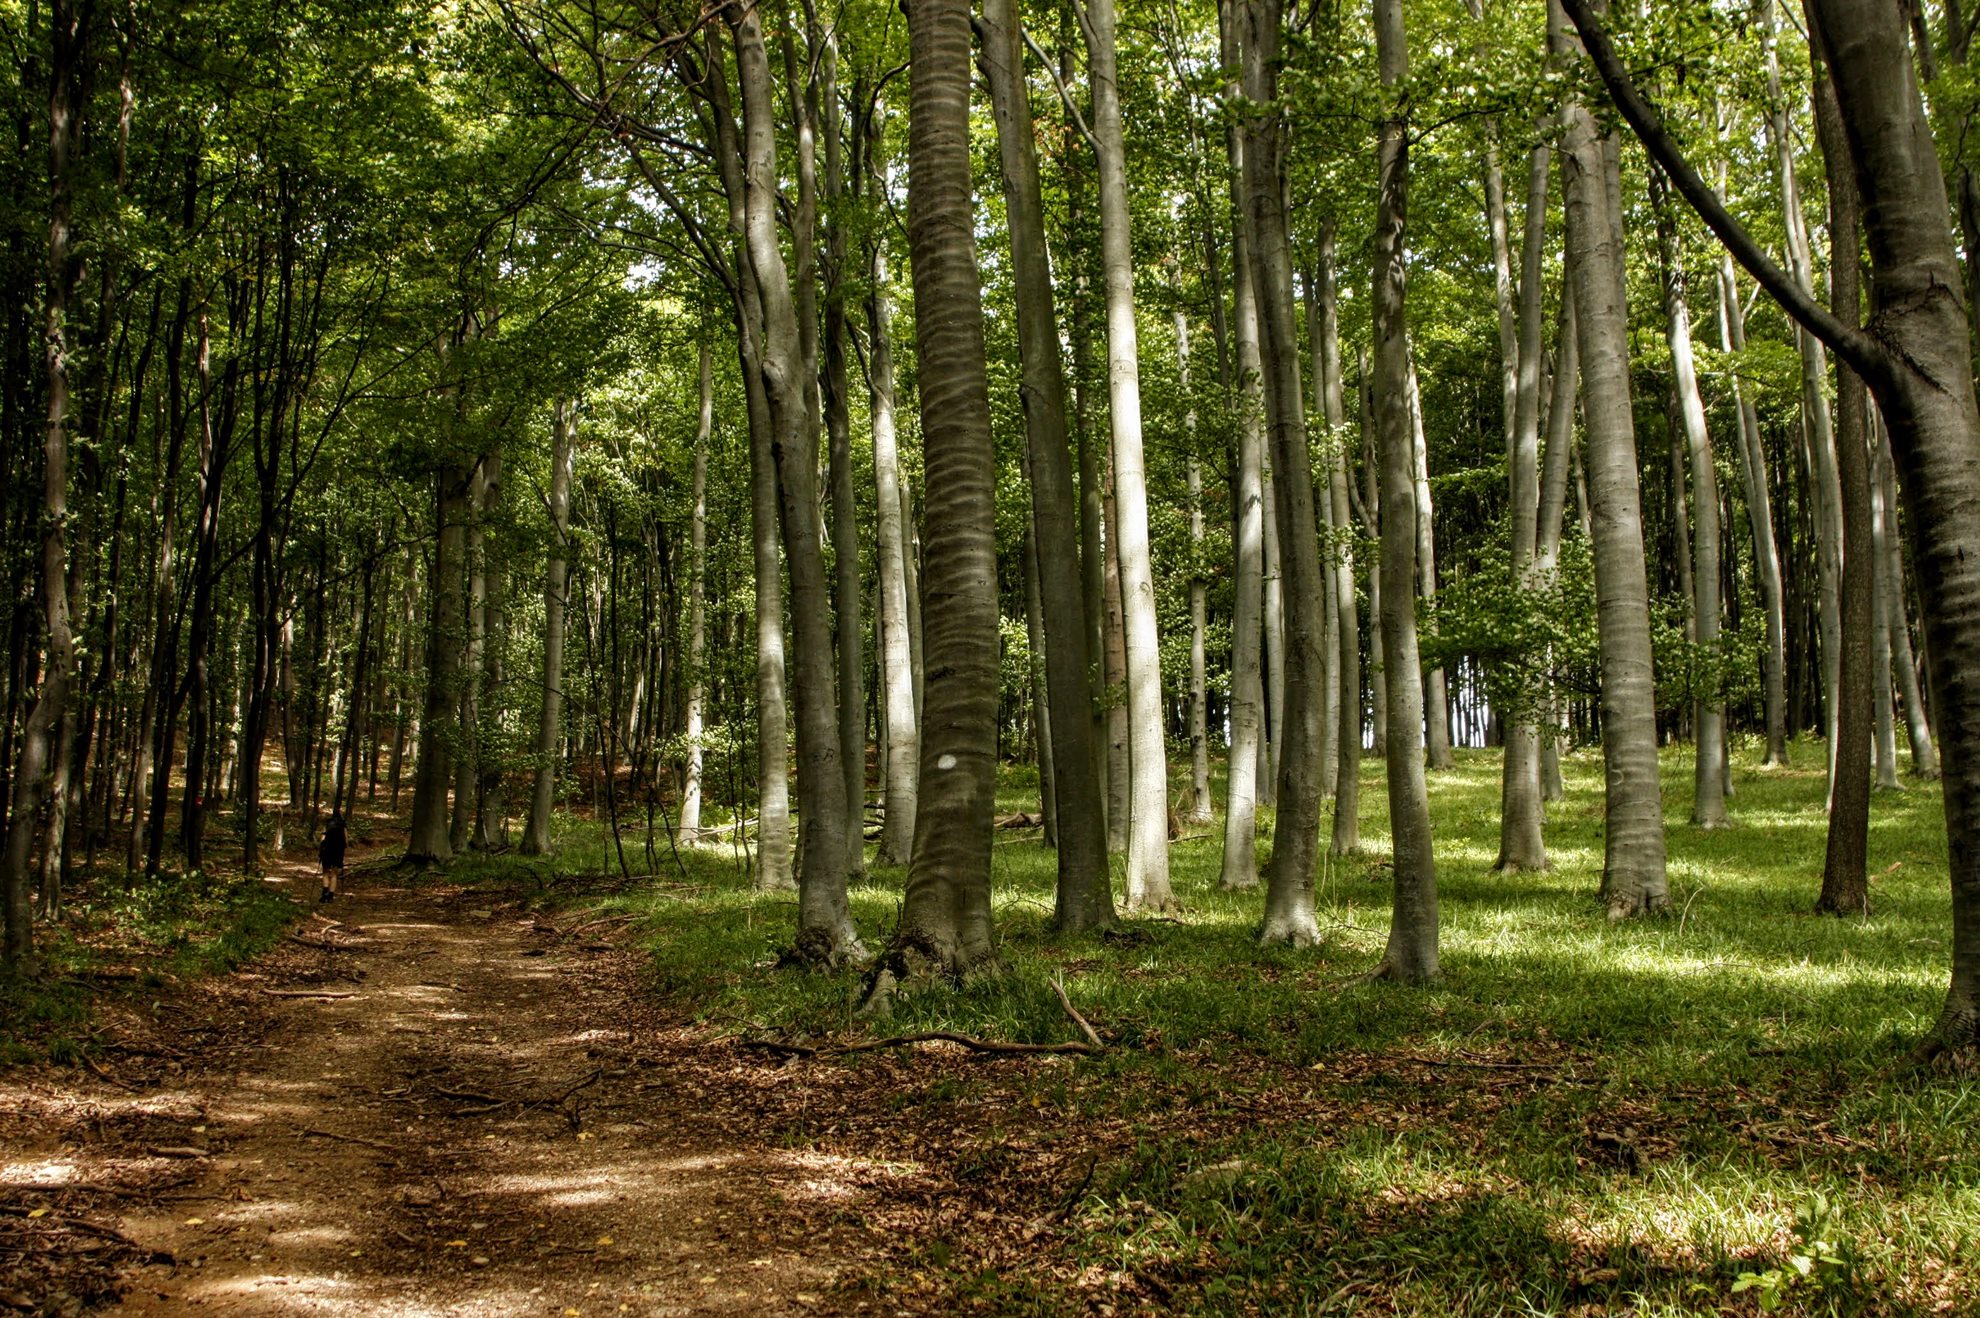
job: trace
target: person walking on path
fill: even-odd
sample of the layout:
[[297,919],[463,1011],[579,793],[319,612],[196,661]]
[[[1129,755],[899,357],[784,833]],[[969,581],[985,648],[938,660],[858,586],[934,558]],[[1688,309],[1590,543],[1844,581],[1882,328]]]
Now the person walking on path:
[[334,900],[345,861],[347,840],[346,827],[341,812],[333,812],[327,823],[318,849],[322,873],[322,885],[319,902],[329,902]]

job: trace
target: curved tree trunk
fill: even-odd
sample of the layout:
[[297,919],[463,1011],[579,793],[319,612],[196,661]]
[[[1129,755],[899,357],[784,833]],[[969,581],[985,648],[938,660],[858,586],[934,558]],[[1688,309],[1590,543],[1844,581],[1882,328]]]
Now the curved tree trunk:
[[1880,487],[1887,520],[1887,534],[1880,569],[1885,596],[1890,602],[1890,630],[1893,666],[1902,699],[1914,774],[1931,781],[1939,778],[1939,762],[1918,677],[1918,667],[1910,634],[1895,469],[1887,426],[1878,426]]
[[[1428,512],[1415,481],[1414,400],[1406,312],[1408,173],[1408,121],[1398,111],[1382,121],[1378,138],[1378,191],[1373,295],[1376,422],[1382,456],[1382,572],[1385,598],[1381,624],[1388,663],[1389,735],[1387,775],[1393,845],[1391,926],[1378,977],[1416,983],[1439,975],[1437,894],[1424,760],[1418,744],[1424,722],[1412,583],[1421,536],[1406,533]],[[1407,75],[1407,49],[1401,0],[1375,0],[1375,24],[1381,80],[1392,92]]]

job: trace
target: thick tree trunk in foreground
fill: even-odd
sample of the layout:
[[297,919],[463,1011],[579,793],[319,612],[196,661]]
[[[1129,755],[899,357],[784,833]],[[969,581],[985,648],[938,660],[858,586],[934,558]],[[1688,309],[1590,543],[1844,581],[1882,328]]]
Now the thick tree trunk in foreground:
[[1114,920],[1088,676],[1088,628],[1078,563],[1078,517],[1068,441],[1066,395],[1031,116],[1022,75],[1022,47],[1012,0],[986,0],[982,9],[982,63],[997,124],[1011,243],[1022,373],[1020,397],[1025,417],[1033,531],[1035,535],[1051,768],[1059,870],[1055,923],[1060,933],[1073,933]]
[[[557,776],[557,753],[561,732],[563,657],[567,626],[569,511],[576,422],[574,401],[566,397],[554,403],[551,479],[548,502],[553,542],[546,564],[544,593],[545,617],[541,706],[531,807],[520,846],[523,855],[547,855],[551,847],[551,822]],[[708,417],[711,398],[708,386],[710,364],[706,345],[702,348],[703,416]],[[698,793],[698,747],[690,730],[691,780]],[[701,453],[697,448],[697,473],[701,472]]]
[[1604,79],[1632,126],[1721,239],[1789,312],[1865,376],[1887,421],[1906,503],[1936,713],[1942,730],[1953,937],[1950,982],[1941,1018],[1916,1054],[1919,1060],[1980,1049],[1980,559],[1970,549],[1980,538],[1980,406],[1976,406],[1961,272],[1948,229],[1946,188],[1911,63],[1903,14],[1880,0],[1809,0],[1805,7],[1831,72],[1858,189],[1872,267],[1872,321],[1864,330],[1847,325],[1809,298],[1733,220],[1685,162],[1652,109],[1638,96],[1584,0],[1562,0],[1572,7]]
[[[1423,693],[1412,585],[1421,536],[1407,534],[1423,513],[1420,491],[1415,488],[1411,374],[1406,314],[1408,171],[1408,121],[1397,111],[1381,123],[1378,140],[1378,193],[1373,293],[1376,423],[1382,457],[1382,513],[1381,572],[1384,579],[1383,646],[1388,665],[1389,735],[1386,763],[1393,846],[1391,927],[1378,977],[1417,983],[1439,975],[1437,894],[1424,760],[1420,750]],[[1401,0],[1374,0],[1375,23],[1381,80],[1392,92],[1407,75],[1407,49]]]
[[1615,200],[1620,191],[1614,142],[1600,137],[1588,107],[1571,101],[1563,110],[1562,167],[1569,283],[1576,301],[1580,369],[1587,436],[1584,464],[1588,476],[1600,644],[1601,706],[1606,777],[1605,857],[1601,891],[1611,919],[1661,911],[1669,905],[1658,759],[1649,603],[1629,372],[1624,254]]
[[1880,565],[1884,596],[1890,603],[1890,627],[1893,666],[1903,704],[1914,774],[1931,781],[1940,777],[1939,762],[1918,675],[1918,667],[1910,634],[1895,471],[1887,425],[1878,426],[1880,487],[1887,520],[1887,535]]
[[1102,262],[1105,282],[1112,459],[1126,664],[1130,788],[1126,896],[1129,907],[1166,911],[1176,904],[1169,881],[1168,833],[1168,781],[1160,667],[1160,644],[1149,541],[1146,470],[1143,443],[1129,199],[1118,76],[1114,0],[1088,0],[1086,24],[1100,203]]
[[1285,604],[1283,721],[1275,730],[1278,771],[1277,811],[1261,942],[1308,946],[1320,941],[1313,901],[1323,776],[1320,760],[1324,626],[1317,532],[1302,393],[1284,188],[1286,127],[1279,111],[1261,110],[1276,103],[1282,0],[1235,0],[1240,5],[1244,91],[1246,100],[1243,222],[1247,228],[1259,323],[1265,402]]
[[990,891],[995,781],[998,644],[994,519],[995,479],[969,153],[970,26],[967,0],[911,0],[908,11],[911,48],[909,219],[929,511],[925,535],[926,669],[920,772],[922,793],[901,921],[890,954],[894,974],[929,972],[954,978],[995,964]]
[[[55,762],[65,753],[58,736],[69,701],[76,659],[67,583],[68,396],[69,392],[68,300],[79,272],[69,250],[72,207],[71,157],[81,146],[82,118],[86,105],[90,5],[74,8],[68,0],[52,0],[50,16],[53,34],[51,55],[48,272],[44,301],[46,420],[43,435],[41,579],[46,655],[42,684],[24,730],[13,772],[11,809],[4,860],[5,962],[12,966],[32,952],[31,878],[38,817],[44,799],[66,787]],[[45,852],[59,856],[64,840],[58,825],[52,825]]]

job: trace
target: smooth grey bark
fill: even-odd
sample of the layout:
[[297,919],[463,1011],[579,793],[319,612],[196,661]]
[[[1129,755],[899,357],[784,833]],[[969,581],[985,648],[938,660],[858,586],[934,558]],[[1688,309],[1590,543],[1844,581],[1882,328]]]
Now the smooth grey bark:
[[[712,351],[704,338],[699,351],[697,422],[692,461],[690,497],[687,678],[683,712],[684,763],[681,801],[676,822],[676,840],[679,845],[694,845],[700,838],[704,764],[705,704],[707,693],[706,618],[707,540],[707,457],[713,431]],[[554,741],[546,737],[547,745],[554,751]]]
[[[1840,739],[1842,650],[1846,637],[1842,598],[1844,492],[1837,464],[1837,439],[1829,399],[1827,354],[1820,339],[1804,327],[1796,327],[1802,372],[1803,409],[1811,473],[1819,590],[1818,617],[1822,647],[1822,666],[1827,756],[1832,778]],[[1785,243],[1789,271],[1804,295],[1814,297],[1813,263],[1780,77],[1774,0],[1759,0],[1769,108],[1765,123],[1782,201]]]
[[[1587,437],[1583,460],[1588,486],[1597,600],[1606,791],[1605,853],[1601,892],[1611,920],[1661,911],[1669,906],[1658,760],[1649,604],[1629,368],[1624,252],[1613,198],[1619,190],[1615,156],[1585,105],[1571,100],[1563,109],[1562,171],[1569,284],[1576,301],[1579,364]],[[1557,39],[1573,41],[1560,19],[1559,0],[1550,0],[1550,24]]]
[[1899,9],[1876,0],[1810,0],[1804,7],[1830,71],[1864,220],[1872,270],[1870,325],[1848,326],[1808,296],[1731,217],[1685,161],[1652,108],[1640,98],[1584,0],[1562,0],[1572,7],[1612,98],[1693,207],[1784,309],[1859,372],[1873,391],[1887,423],[1904,496],[1936,715],[1942,729],[1953,937],[1948,993],[1936,1026],[1913,1054],[1919,1062],[1980,1049],[1980,559],[1970,548],[1980,533],[1980,406],[1976,406],[1961,273],[1947,225],[1947,197]]
[[[1382,121],[1378,133],[1378,186],[1373,283],[1373,321],[1376,423],[1381,454],[1383,612],[1380,621],[1388,664],[1389,738],[1386,760],[1392,839],[1392,917],[1384,956],[1374,976],[1413,983],[1439,976],[1437,891],[1424,759],[1421,753],[1423,695],[1412,585],[1422,536],[1407,533],[1428,512],[1415,480],[1414,399],[1406,310],[1409,125],[1399,102]],[[1392,96],[1407,75],[1407,49],[1401,0],[1374,0],[1374,15],[1380,80]]]
[[1081,23],[1088,47],[1107,327],[1111,455],[1126,667],[1130,799],[1125,899],[1130,908],[1166,910],[1176,905],[1169,878],[1168,833],[1168,783],[1158,631],[1148,525],[1147,478],[1143,443],[1130,212],[1117,60],[1115,0],[1085,0]]
[[1885,596],[1890,602],[1890,629],[1893,665],[1902,702],[1914,774],[1932,781],[1940,776],[1939,762],[1921,689],[1909,625],[1895,468],[1887,426],[1878,425],[1880,485],[1888,532],[1879,570]]
[[[875,234],[869,256],[867,373],[876,498],[877,622],[885,746],[884,814],[876,859],[882,864],[905,865],[911,856],[916,812],[919,742],[914,633],[910,623],[914,597],[910,592],[912,562],[908,548],[906,496],[900,473],[892,347],[891,275],[885,242]],[[885,193],[879,162],[879,117],[875,116],[866,155],[871,191],[876,198]]]
[[[1191,786],[1183,816],[1184,822],[1199,826],[1208,825],[1213,819],[1210,780],[1206,638],[1208,622],[1208,586],[1204,556],[1205,527],[1201,462],[1197,453],[1197,416],[1192,402],[1185,415],[1186,457],[1186,491],[1191,557],[1189,585],[1190,659],[1188,730],[1191,747]],[[1189,329],[1186,315],[1179,306],[1174,312],[1179,378],[1186,399],[1189,395]]]
[[1335,225],[1331,217],[1323,223],[1319,244],[1318,295],[1319,391],[1322,417],[1327,427],[1327,494],[1335,537],[1329,562],[1335,582],[1333,596],[1338,618],[1336,630],[1338,703],[1337,708],[1335,803],[1330,849],[1334,855],[1350,855],[1359,849],[1359,779],[1363,722],[1359,616],[1356,595],[1348,446],[1352,432],[1346,427],[1339,332]]
[[[1333,797],[1337,791],[1339,771],[1338,740],[1341,720],[1339,584],[1335,561],[1338,538],[1331,497],[1323,475],[1316,490],[1323,590],[1322,671],[1319,676],[1321,695],[1320,723],[1323,797]],[[1323,432],[1316,449],[1324,471],[1330,465],[1333,436],[1325,394],[1326,354],[1320,304],[1320,274],[1316,268],[1305,273],[1303,284],[1309,354],[1311,398],[1308,415],[1309,427],[1317,425]]]
[[[1784,587],[1779,549],[1774,529],[1770,477],[1755,404],[1746,392],[1737,368],[1727,373],[1738,421],[1737,438],[1742,486],[1753,546],[1753,568],[1764,617],[1765,641],[1762,663],[1765,751],[1762,765],[1779,768],[1788,764],[1786,674],[1786,637]],[[1718,312],[1721,350],[1730,355],[1742,354],[1746,347],[1745,313],[1740,300],[1733,259],[1722,249],[1718,266]],[[1719,167],[1719,189],[1724,195],[1728,170],[1723,161]]]
[[984,0],[981,22],[981,60],[997,125],[1012,256],[1022,375],[1020,397],[1025,417],[1039,618],[1043,637],[1044,729],[1050,748],[1040,773],[1050,769],[1059,864],[1055,922],[1060,933],[1071,934],[1114,920],[1101,785],[1089,683],[1089,631],[1079,563],[1079,523],[1069,445],[1066,392],[1031,113],[1024,85],[1021,40],[1014,0]]
[[990,884],[995,783],[998,640],[994,520],[995,480],[969,154],[970,26],[967,0],[909,0],[908,17],[911,48],[909,217],[928,505],[925,575],[928,602],[920,806],[900,928],[894,942],[895,975],[929,972],[956,978],[994,963]]
[[[1424,428],[1419,382],[1412,354],[1406,374],[1407,415],[1412,449],[1411,480],[1416,502],[1415,527],[1415,594],[1433,614],[1438,596],[1434,533],[1434,510],[1428,467],[1427,438]],[[1455,764],[1450,738],[1448,679],[1442,668],[1433,668],[1423,676],[1423,710],[1427,766],[1432,770],[1449,769]],[[1381,405],[1378,386],[1378,431]]]
[[1882,445],[1874,455],[1870,490],[1874,552],[1874,625],[1872,641],[1872,686],[1874,698],[1874,743],[1875,787],[1886,790],[1902,789],[1897,768],[1892,658],[1895,602],[1891,596],[1883,569],[1887,556],[1890,532],[1881,476]]
[[1321,794],[1319,678],[1323,672],[1323,598],[1307,434],[1299,375],[1299,357],[1285,197],[1285,122],[1276,106],[1282,0],[1234,0],[1239,6],[1244,100],[1241,110],[1245,133],[1242,222],[1246,225],[1259,322],[1264,391],[1285,606],[1283,721],[1275,731],[1278,761],[1277,808],[1261,942],[1309,946],[1320,940],[1313,904]]
[[[1716,660],[1722,616],[1720,499],[1714,457],[1697,375],[1684,258],[1676,221],[1660,175],[1652,180],[1653,205],[1656,212],[1666,330],[1685,458],[1690,478],[1691,571],[1693,639],[1700,650]],[[1708,829],[1728,826],[1724,789],[1728,768],[1724,700],[1715,689],[1698,697],[1693,708],[1694,760],[1692,825]],[[1682,506],[1683,485],[1674,485],[1673,496]]]
[[[1262,680],[1264,533],[1274,513],[1264,502],[1263,477],[1265,443],[1262,367],[1259,355],[1257,310],[1245,224],[1233,225],[1233,328],[1237,374],[1235,395],[1237,467],[1233,529],[1234,589],[1232,621],[1231,738],[1227,760],[1227,791],[1220,887],[1230,890],[1257,887],[1256,831],[1266,698]],[[1234,76],[1241,63],[1235,5],[1219,4],[1224,64],[1234,75],[1225,92],[1234,102],[1239,90]],[[1233,118],[1227,130],[1234,207],[1241,212],[1244,201],[1244,128]]]
[[[1367,349],[1358,349],[1357,415],[1362,449],[1363,483],[1359,511],[1365,535],[1379,545],[1380,535],[1379,471],[1380,463],[1375,431],[1371,366]],[[1381,575],[1378,561],[1368,572],[1369,610],[1372,624],[1369,630],[1371,748],[1375,756],[1386,759],[1388,706],[1381,626]]]
[[[1539,443],[1544,314],[1544,264],[1551,151],[1543,142],[1530,151],[1514,348],[1516,355],[1509,472],[1512,570],[1516,578],[1531,584],[1539,551],[1541,490]],[[1540,734],[1536,718],[1530,715],[1505,719],[1502,768],[1500,848],[1493,868],[1501,873],[1546,869]]]
[[[1262,555],[1262,656],[1266,718],[1262,726],[1257,772],[1261,805],[1276,806],[1283,724],[1285,720],[1285,599],[1272,448],[1268,441],[1261,477],[1263,502],[1268,511],[1264,524]],[[1259,294],[1254,286],[1254,300]]]
[[[1575,409],[1580,386],[1578,327],[1570,278],[1565,270],[1547,419],[1545,452],[1541,477],[1535,561],[1535,574],[1548,577],[1558,569],[1559,548],[1564,529],[1567,489],[1575,440]],[[1560,767],[1560,739],[1565,731],[1565,713],[1559,692],[1547,692],[1548,715],[1554,722],[1553,734],[1543,739],[1541,773],[1543,799],[1558,800],[1565,796]]]
[[796,955],[805,964],[831,965],[862,953],[846,896],[856,840],[849,833],[834,686],[833,655],[817,483],[818,447],[808,405],[809,388],[792,285],[778,234],[776,122],[768,60],[759,15],[752,10],[726,15],[735,44],[743,113],[745,243],[761,314],[763,335],[757,360],[768,422],[769,456],[775,474],[778,518],[790,580],[793,645],[791,693],[796,722],[800,808],[799,904]]
[[[484,531],[482,566],[483,586],[479,603],[481,646],[479,670],[474,679],[481,709],[502,710],[506,644],[506,576],[499,561],[490,560]],[[481,747],[478,708],[476,777],[470,793],[473,815],[471,845],[478,850],[493,850],[504,844],[507,809],[500,760],[492,751]],[[485,513],[499,504],[502,481],[502,459],[498,451],[485,460]]]

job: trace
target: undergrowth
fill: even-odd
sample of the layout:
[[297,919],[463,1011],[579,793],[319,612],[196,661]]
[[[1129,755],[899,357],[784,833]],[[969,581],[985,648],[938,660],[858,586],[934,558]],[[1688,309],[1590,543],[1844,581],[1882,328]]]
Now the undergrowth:
[[[996,903],[1006,974],[964,988],[902,995],[887,1030],[955,1030],[998,1040],[1047,1043],[1076,1037],[1050,986],[1055,975],[1110,1043],[1097,1060],[943,1078],[912,1097],[981,1123],[983,1103],[1018,1101],[1041,1128],[1092,1138],[1097,1164],[1048,1240],[1054,1266],[997,1272],[957,1241],[903,1263],[895,1282],[933,1275],[956,1300],[1001,1311],[1049,1313],[1137,1296],[1200,1312],[1535,1314],[1744,1312],[1765,1305],[1805,1313],[1975,1312],[1980,1306],[1980,1084],[1896,1069],[1939,1010],[1950,936],[1943,826],[1936,788],[1923,783],[1875,798],[1871,835],[1873,914],[1865,920],[1815,916],[1825,824],[1820,747],[1800,747],[1797,769],[1764,771],[1742,758],[1730,830],[1689,828],[1689,758],[1665,760],[1673,915],[1610,925],[1595,898],[1602,858],[1601,761],[1570,757],[1567,799],[1548,807],[1549,873],[1496,876],[1498,756],[1477,752],[1432,779],[1445,980],[1418,990],[1360,979],[1379,960],[1388,914],[1386,809],[1378,761],[1363,770],[1363,854],[1329,862],[1319,884],[1323,947],[1301,952],[1254,945],[1263,894],[1217,890],[1221,828],[1179,838],[1171,850],[1179,917],[1124,917],[1116,930],[1064,943],[1049,932],[1055,860],[1032,833],[998,833]],[[794,1041],[856,1032],[857,975],[800,975],[772,968],[794,929],[795,895],[754,891],[732,851],[692,848],[676,864],[662,843],[656,876],[601,899],[643,916],[655,992],[696,1015],[708,1033]],[[866,945],[883,946],[899,912],[902,872],[873,867],[852,897]],[[562,862],[568,872],[608,873],[617,863],[574,825]],[[1011,773],[999,809],[1036,808],[1031,779]],[[809,1127],[787,1133],[797,1146],[831,1143]],[[882,1066],[869,1055],[816,1065]]]
[[38,928],[35,959],[19,974],[0,973],[0,1064],[73,1060],[88,1047],[93,1004],[106,995],[149,996],[170,982],[223,972],[266,950],[303,909],[279,890],[257,879],[195,872],[188,874],[165,873],[124,886],[120,878],[95,878],[67,895],[61,921]]

